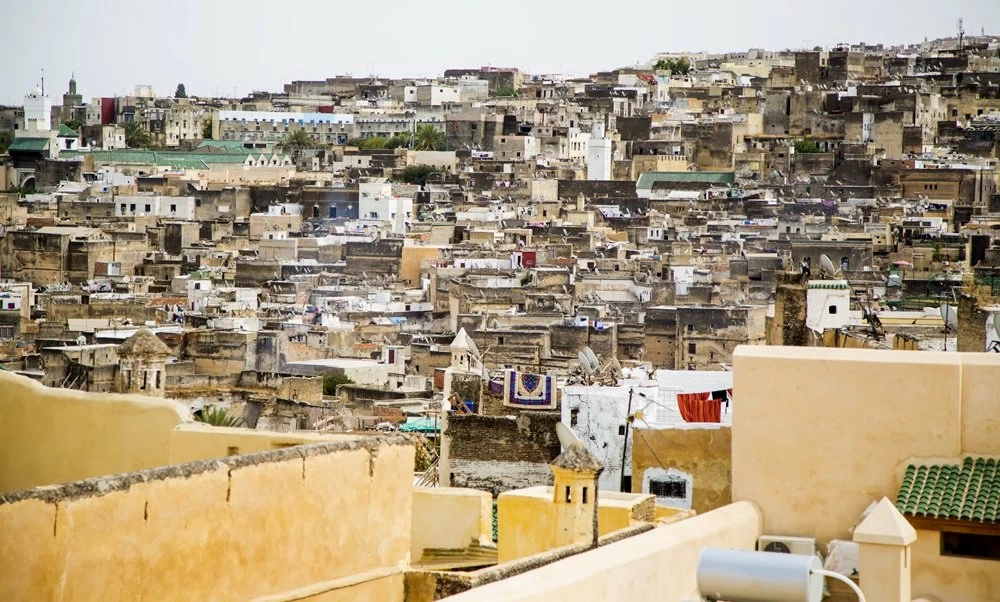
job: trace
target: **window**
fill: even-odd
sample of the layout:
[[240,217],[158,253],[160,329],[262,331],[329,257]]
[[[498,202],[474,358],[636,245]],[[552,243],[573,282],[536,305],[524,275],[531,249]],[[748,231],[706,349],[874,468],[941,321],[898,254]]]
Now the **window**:
[[618,431],[619,436],[625,436],[627,426],[625,425],[620,425]]
[[571,500],[571,487],[566,485],[565,490],[565,502],[570,504]]
[[130,204],[130,212],[135,212],[136,208],[136,205],[134,204]]
[[832,315],[836,315],[837,313],[837,308],[835,305],[831,305],[828,309],[828,313]]
[[151,205],[149,204],[145,204],[144,207],[144,211],[146,212],[150,212],[151,210]]
[[170,207],[170,211],[172,212],[176,212],[176,204],[171,204]]
[[658,497],[678,499],[685,499],[687,496],[687,485],[686,481],[677,479],[678,480],[651,480],[649,486],[649,493]]
[[1000,560],[1000,535],[992,535],[950,532],[941,532],[941,543],[940,552],[941,556],[947,556],[994,560]]
[[582,491],[582,497],[581,499],[583,504],[587,504],[588,502],[588,488],[583,486]]
[[14,326],[0,326],[0,339],[13,339],[15,335],[14,334]]
[[695,354],[696,352],[696,344],[694,343],[689,343],[688,346],[688,353],[691,354]]

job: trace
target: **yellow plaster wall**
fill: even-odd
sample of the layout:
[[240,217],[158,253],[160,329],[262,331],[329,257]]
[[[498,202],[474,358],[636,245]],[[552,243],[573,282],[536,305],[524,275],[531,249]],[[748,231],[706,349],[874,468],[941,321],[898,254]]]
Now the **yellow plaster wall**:
[[734,391],[740,391],[733,407],[732,448],[732,499],[753,501],[762,509],[768,534],[815,537],[822,544],[832,539],[850,539],[849,530],[869,503],[886,495],[894,500],[898,465],[910,457],[957,457],[961,452],[960,357],[955,353],[788,347],[762,347],[740,346],[734,354]]
[[169,436],[168,465],[204,459],[223,457],[289,447],[304,444],[335,441],[358,435],[343,435],[302,432],[286,433],[253,430],[244,428],[215,427],[201,423],[185,423],[174,428]]
[[[560,547],[560,539],[557,530],[557,509],[552,500],[552,487],[540,486],[501,493],[497,498],[498,524],[498,562],[502,563],[537,554]],[[625,494],[613,494],[601,491],[598,496],[598,536],[603,536],[632,525],[632,519],[637,507],[647,503],[649,496]]]
[[438,260],[442,255],[442,248],[434,246],[404,246],[402,249],[399,277],[411,286],[420,286],[421,262],[425,260]]
[[1000,363],[995,358],[995,354],[979,353],[962,353],[962,384],[961,388],[962,402],[962,442],[963,452],[976,454],[1000,456]]
[[413,492],[411,558],[413,563],[418,563],[425,549],[462,549],[473,543],[492,544],[492,496],[487,492],[462,488],[428,488],[416,487]]
[[731,503],[731,428],[727,426],[716,428],[682,428],[661,429],[633,428],[634,440],[632,451],[632,493],[642,493],[645,470],[658,468],[675,469],[692,476],[692,509],[700,514]]
[[186,419],[186,409],[172,401],[134,396],[83,393],[78,391],[46,388],[31,379],[0,371],[0,493],[102,475],[133,471],[168,464],[169,439],[172,429]]
[[[411,504],[413,448],[400,439],[340,449],[334,444],[298,448],[213,463],[186,465],[105,480],[104,492],[81,493],[77,483],[0,503],[0,581],[0,600],[225,599],[240,600],[298,589],[316,583],[384,569],[400,569],[408,562],[411,514],[399,510]],[[396,579],[389,596],[371,599],[401,599],[402,579]]]
[[477,588],[450,598],[456,602],[502,601],[509,602],[550,602],[554,600],[568,600],[650,602],[680,602],[697,599],[696,568],[700,551],[706,547],[753,549],[761,532],[761,515],[752,503],[740,502],[692,518],[658,528],[539,568],[510,578]]
[[982,602],[1000,602],[1000,568],[997,561],[949,557],[940,555],[940,533],[936,531],[917,530],[917,541],[911,545],[912,571],[911,591],[914,598],[932,596],[942,601],[953,600],[963,600]]
[[[762,510],[767,534],[816,537],[821,548],[830,539],[850,539],[849,531],[868,504],[885,496],[895,500],[905,465],[914,458],[956,459],[967,454],[998,455],[1000,447],[996,434],[1000,428],[1000,357],[990,354],[777,347],[739,347],[734,355],[734,390],[739,391],[734,406],[732,454],[733,499],[753,501]],[[1000,570],[990,562],[940,557],[936,532],[920,531],[912,550],[914,596],[933,594],[944,600],[996,600],[1000,587]]]

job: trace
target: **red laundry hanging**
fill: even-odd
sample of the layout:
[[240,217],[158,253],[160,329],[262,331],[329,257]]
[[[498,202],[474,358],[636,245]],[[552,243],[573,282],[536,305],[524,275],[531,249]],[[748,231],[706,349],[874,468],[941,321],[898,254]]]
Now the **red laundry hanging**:
[[712,392],[704,392],[700,393],[681,393],[677,394],[678,406],[682,417],[685,422],[712,422],[717,423],[721,422],[721,400],[712,399]]

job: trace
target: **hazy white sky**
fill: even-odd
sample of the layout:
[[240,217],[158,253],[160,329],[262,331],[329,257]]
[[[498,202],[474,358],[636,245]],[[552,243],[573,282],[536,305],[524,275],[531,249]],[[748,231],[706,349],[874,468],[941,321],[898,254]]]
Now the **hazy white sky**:
[[647,60],[658,51],[776,49],[834,45],[839,42],[898,43],[953,35],[958,17],[964,17],[966,33],[1000,34],[1000,0],[841,0],[837,2],[754,0],[675,1],[511,0],[484,3],[477,0],[160,0],[1,0],[6,47],[0,77],[0,104],[21,104],[24,94],[37,84],[44,67],[47,91],[57,105],[73,71],[84,99],[130,93],[136,84],[152,84],[157,94],[169,95],[183,81],[189,94],[243,94],[255,89],[280,90],[283,83],[297,79],[320,79],[336,75],[433,76],[454,67],[515,66],[529,72],[585,74]]

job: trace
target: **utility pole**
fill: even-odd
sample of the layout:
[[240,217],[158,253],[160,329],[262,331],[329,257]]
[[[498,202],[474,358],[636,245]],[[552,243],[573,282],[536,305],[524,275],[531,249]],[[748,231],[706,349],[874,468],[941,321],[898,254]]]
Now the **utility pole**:
[[624,437],[624,441],[622,455],[620,479],[620,491],[625,493],[625,463],[626,459],[629,429],[631,422],[631,411],[634,389],[630,387],[629,394],[626,416],[626,421]]

